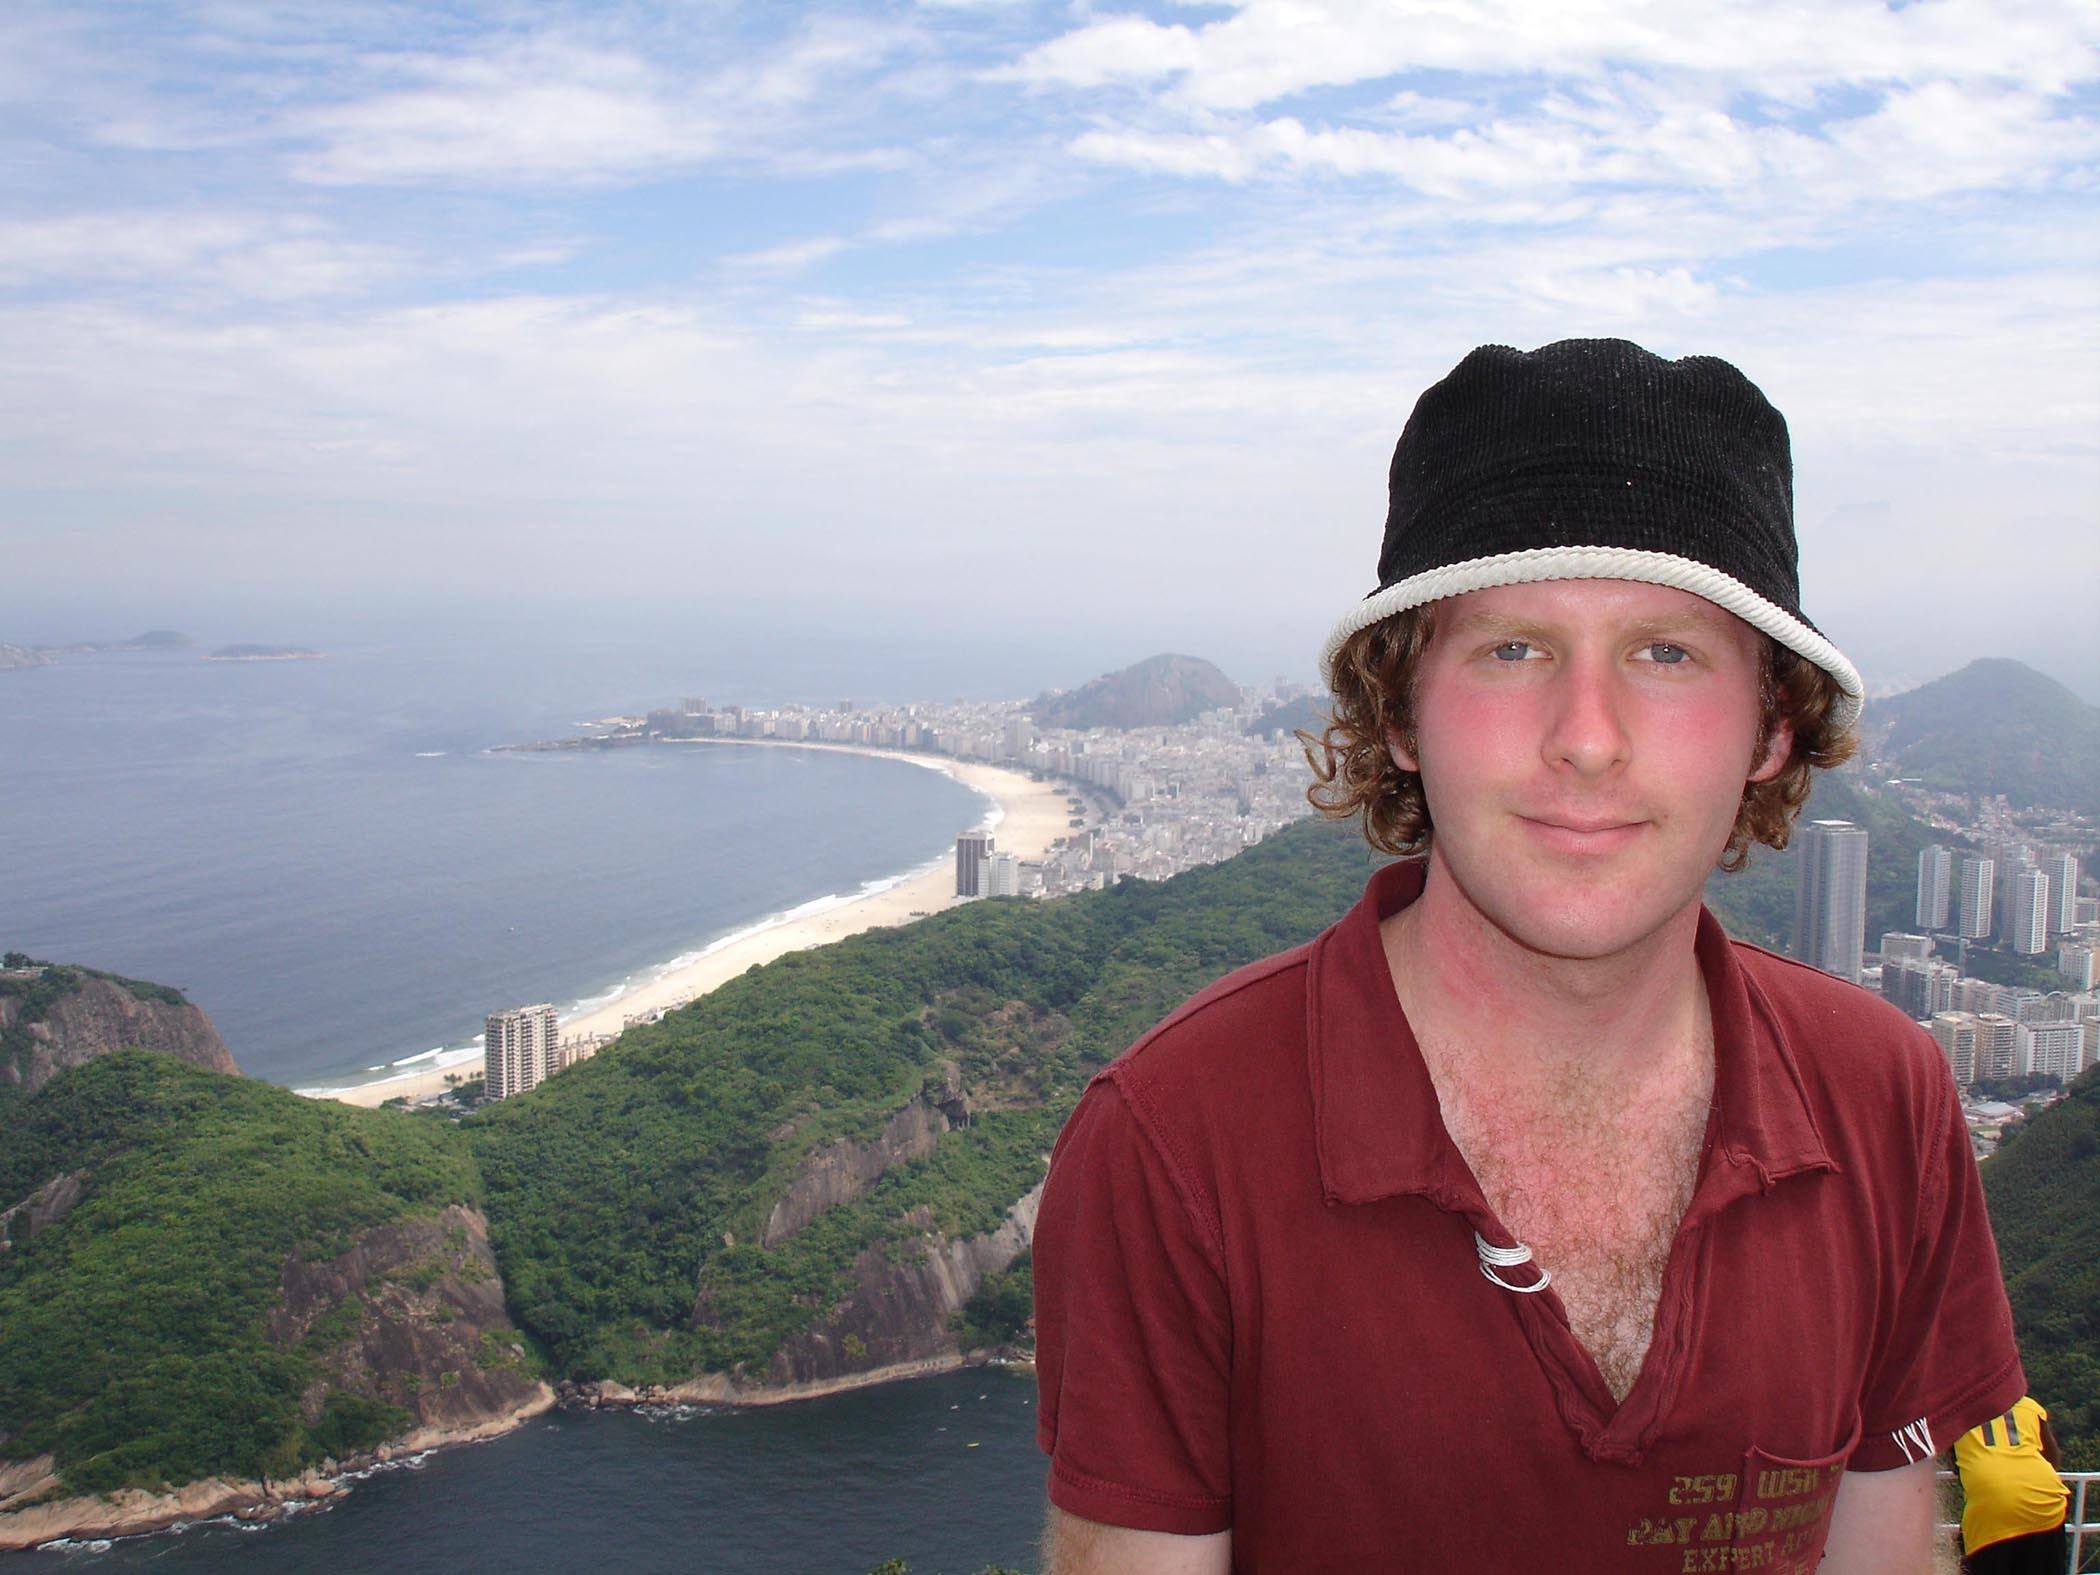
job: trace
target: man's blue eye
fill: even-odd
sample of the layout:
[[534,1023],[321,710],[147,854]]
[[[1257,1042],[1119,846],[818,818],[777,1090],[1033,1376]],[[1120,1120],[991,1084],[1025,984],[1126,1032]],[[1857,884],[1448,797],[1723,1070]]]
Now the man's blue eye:
[[1664,642],[1654,642],[1648,648],[1653,658],[1658,663],[1676,665],[1688,660],[1689,654],[1684,648]]
[[1491,654],[1498,660],[1507,661],[1524,661],[1531,648],[1528,641],[1508,641],[1494,648]]

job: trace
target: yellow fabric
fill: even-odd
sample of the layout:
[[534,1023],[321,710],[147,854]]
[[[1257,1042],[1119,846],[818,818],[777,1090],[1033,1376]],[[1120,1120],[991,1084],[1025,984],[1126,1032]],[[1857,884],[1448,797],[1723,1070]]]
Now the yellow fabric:
[[1955,1446],[1955,1459],[1966,1498],[1962,1529],[1965,1553],[1973,1554],[1980,1549],[2012,1537],[2052,1530],[2064,1522],[2069,1491],[2041,1453],[2041,1423],[2048,1413],[2030,1397],[2023,1397],[2005,1414],[1965,1433]]

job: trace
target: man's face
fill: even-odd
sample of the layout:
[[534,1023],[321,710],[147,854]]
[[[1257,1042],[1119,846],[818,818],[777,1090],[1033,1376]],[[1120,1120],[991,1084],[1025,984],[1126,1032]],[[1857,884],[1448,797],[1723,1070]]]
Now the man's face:
[[1504,587],[1472,592],[1437,604],[1434,635],[1417,668],[1414,741],[1388,737],[1397,764],[1420,773],[1433,822],[1431,879],[1447,879],[1484,920],[1530,950],[1563,958],[1602,958],[1636,945],[1694,902],[1725,848],[1746,782],[1773,776],[1785,764],[1790,737],[1782,725],[1763,759],[1752,759],[1759,719],[1760,636],[1735,616],[1688,592],[1631,581],[1587,580]]

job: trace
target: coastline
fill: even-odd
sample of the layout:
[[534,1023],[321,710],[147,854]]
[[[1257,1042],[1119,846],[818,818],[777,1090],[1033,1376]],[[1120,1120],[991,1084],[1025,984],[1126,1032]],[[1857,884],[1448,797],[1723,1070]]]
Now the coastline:
[[[730,933],[647,974],[608,997],[591,1000],[561,1019],[561,1037],[615,1036],[633,1019],[649,1019],[697,999],[754,966],[872,929],[902,924],[969,900],[955,897],[952,858],[945,856],[877,883],[855,895],[823,898]],[[745,747],[823,750],[891,759],[942,772],[989,799],[991,807],[977,825],[993,830],[997,847],[1026,859],[1041,858],[1069,829],[1068,786],[985,763],[863,745],[794,740],[694,739],[666,741],[654,747]],[[371,1108],[397,1098],[419,1099],[444,1092],[447,1077],[478,1066],[478,1057],[435,1062],[347,1086],[298,1089],[302,1093]]]
[[563,1402],[594,1410],[634,1409],[662,1405],[711,1405],[761,1408],[824,1398],[887,1384],[960,1371],[992,1368],[1018,1376],[1035,1373],[1032,1348],[1026,1356],[988,1355],[983,1352],[949,1352],[820,1380],[786,1384],[740,1383],[727,1375],[716,1373],[676,1384],[630,1387],[608,1379],[559,1387]]
[[457,1429],[421,1428],[366,1455],[335,1463],[334,1471],[314,1467],[295,1477],[275,1481],[204,1479],[163,1494],[130,1488],[107,1496],[86,1496],[50,1501],[0,1513],[0,1552],[19,1552],[62,1541],[78,1543],[149,1535],[191,1522],[224,1518],[255,1522],[271,1520],[345,1494],[351,1485],[394,1461],[412,1459],[432,1450],[496,1438],[551,1410],[558,1402],[554,1391],[543,1382],[525,1403]]

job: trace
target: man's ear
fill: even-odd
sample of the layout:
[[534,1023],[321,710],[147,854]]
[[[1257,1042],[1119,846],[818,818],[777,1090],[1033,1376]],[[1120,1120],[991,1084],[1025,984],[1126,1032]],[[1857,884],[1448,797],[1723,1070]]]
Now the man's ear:
[[1790,758],[1794,736],[1791,722],[1782,718],[1774,723],[1763,759],[1758,762],[1747,778],[1749,782],[1764,782],[1778,775],[1786,766]]
[[1418,757],[1408,736],[1401,729],[1389,728],[1384,732],[1390,756],[1402,771],[1418,774],[1420,769]]

